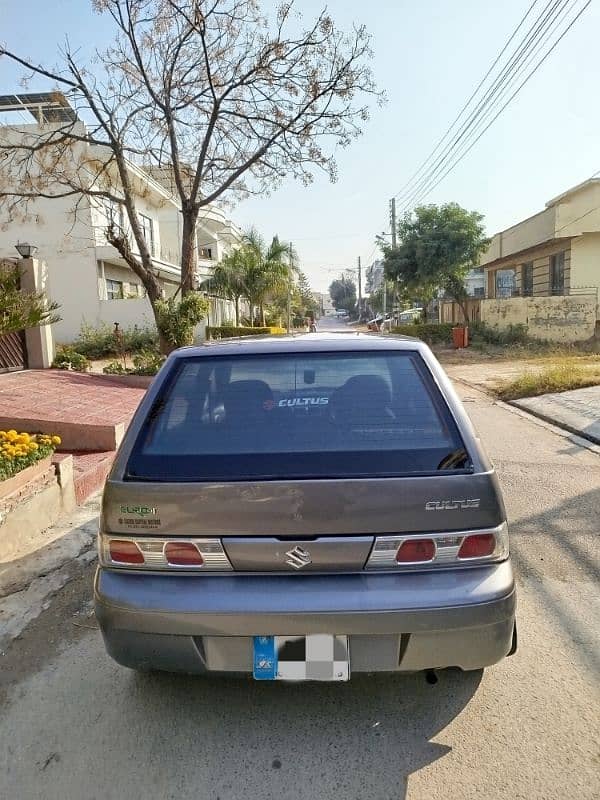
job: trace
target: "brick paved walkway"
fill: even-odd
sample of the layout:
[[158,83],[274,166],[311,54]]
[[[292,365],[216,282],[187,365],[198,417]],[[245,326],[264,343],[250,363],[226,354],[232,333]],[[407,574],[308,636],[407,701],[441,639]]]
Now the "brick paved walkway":
[[0,375],[0,428],[9,425],[31,431],[42,430],[62,436],[64,449],[75,450],[113,450],[119,443],[125,429],[144,394],[146,389],[126,385],[117,378],[55,370],[29,370]]

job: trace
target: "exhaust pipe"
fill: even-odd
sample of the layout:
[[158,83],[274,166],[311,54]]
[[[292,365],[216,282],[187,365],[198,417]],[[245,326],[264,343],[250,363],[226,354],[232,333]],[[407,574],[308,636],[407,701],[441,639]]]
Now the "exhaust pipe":
[[430,685],[435,685],[438,681],[438,677],[434,669],[430,669],[425,671],[425,676],[426,682]]

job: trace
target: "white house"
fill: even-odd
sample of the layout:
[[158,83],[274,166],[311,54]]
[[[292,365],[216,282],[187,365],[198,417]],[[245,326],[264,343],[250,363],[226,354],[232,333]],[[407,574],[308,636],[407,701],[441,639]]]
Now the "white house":
[[[16,213],[9,215],[6,207],[0,204],[0,258],[14,256],[16,243],[26,241],[38,247],[36,257],[48,263],[48,296],[60,304],[62,321],[54,327],[57,342],[69,342],[76,338],[83,324],[95,326],[118,322],[122,328],[153,325],[153,315],[140,280],[106,239],[105,233],[111,215],[120,214],[119,221],[126,231],[128,226],[117,208],[99,198],[78,195],[64,198],[40,198],[20,203]],[[152,254],[154,267],[167,297],[175,292],[180,281],[181,219],[178,202],[171,192],[147,171],[130,162],[130,177],[136,193],[136,208]],[[66,120],[75,121],[74,113],[63,96],[54,93],[45,95],[25,95],[0,97],[0,111],[14,111],[15,107],[30,112],[37,121],[33,124],[13,124],[0,126],[0,154],[3,142],[28,141],[50,126],[60,127]],[[211,205],[202,211],[197,227],[198,282],[209,277],[215,264],[241,241],[241,233],[219,208]],[[213,300],[209,324],[217,324],[233,314],[226,301]],[[104,156],[97,146],[82,143],[87,158],[101,161]],[[9,159],[0,159],[0,178],[1,182],[23,180],[21,176],[1,171]],[[79,134],[85,137],[86,129],[81,121]]]

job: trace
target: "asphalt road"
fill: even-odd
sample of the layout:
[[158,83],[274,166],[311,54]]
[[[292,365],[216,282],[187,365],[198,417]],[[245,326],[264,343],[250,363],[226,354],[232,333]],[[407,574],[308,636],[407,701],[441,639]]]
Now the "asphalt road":
[[519,650],[517,655],[482,673],[443,672],[437,685],[428,685],[422,675],[359,677],[344,685],[270,685],[158,675],[138,676],[109,661],[89,612],[91,570],[63,590],[0,661],[0,797],[18,800],[195,799],[281,798],[323,800],[456,800],[508,798],[585,800],[600,797],[600,647],[599,558],[600,457],[563,437],[496,405],[473,389],[463,389],[465,403],[500,473],[511,522],[513,552],[519,579]]

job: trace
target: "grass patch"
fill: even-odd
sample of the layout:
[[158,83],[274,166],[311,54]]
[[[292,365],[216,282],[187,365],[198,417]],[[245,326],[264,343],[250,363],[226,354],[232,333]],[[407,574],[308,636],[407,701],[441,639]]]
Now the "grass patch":
[[593,386],[600,385],[600,360],[594,359],[587,361],[580,359],[563,359],[562,361],[535,371],[529,370],[515,379],[499,383],[496,388],[497,397],[506,401],[552,393],[561,392]]

